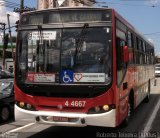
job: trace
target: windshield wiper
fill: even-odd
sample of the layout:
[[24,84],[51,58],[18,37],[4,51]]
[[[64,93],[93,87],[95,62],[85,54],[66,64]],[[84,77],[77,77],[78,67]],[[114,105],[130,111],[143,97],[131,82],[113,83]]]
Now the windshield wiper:
[[76,64],[78,55],[81,51],[82,45],[83,47],[83,43],[85,39],[87,33],[87,29],[89,26],[89,24],[87,23],[85,23],[79,36],[76,42],[76,47],[74,57],[74,67]]
[[39,61],[39,63],[37,67],[36,71],[44,71],[45,70],[44,67],[44,55],[43,51],[44,53],[43,46],[43,42],[44,44],[43,37],[43,33],[42,26],[40,25],[38,25],[38,30],[39,44],[37,46],[37,52],[38,56],[37,57],[37,61]]

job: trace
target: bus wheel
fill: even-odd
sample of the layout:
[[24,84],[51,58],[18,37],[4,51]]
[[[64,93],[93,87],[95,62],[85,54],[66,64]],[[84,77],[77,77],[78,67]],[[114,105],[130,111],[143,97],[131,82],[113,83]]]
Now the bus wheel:
[[123,129],[123,127],[127,127],[129,123],[129,121],[131,114],[131,105],[129,101],[128,103],[128,112],[126,117],[122,123],[121,125]]
[[144,100],[145,103],[148,103],[150,99],[150,89],[151,91],[150,80],[148,83],[148,91],[147,95]]

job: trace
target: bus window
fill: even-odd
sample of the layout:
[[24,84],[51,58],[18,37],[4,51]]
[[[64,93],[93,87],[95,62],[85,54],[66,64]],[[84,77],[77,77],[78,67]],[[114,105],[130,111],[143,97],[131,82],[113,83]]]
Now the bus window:
[[[81,72],[88,73],[100,73],[104,72],[104,70],[108,73],[111,69],[111,54],[110,56],[111,51],[110,44],[111,40],[110,37],[111,29],[109,28],[86,28],[86,33],[82,35],[81,33],[82,29],[64,29],[63,31],[61,59],[61,68],[64,69],[74,69],[77,73]],[[96,36],[97,32],[102,35],[100,36]]]
[[116,39],[117,51],[117,68],[120,69],[121,69],[123,65],[122,58],[122,47],[126,45],[124,44],[127,43],[123,40],[119,38]]
[[128,47],[132,48],[133,46],[132,42],[133,44],[132,40],[133,42],[132,37],[132,36],[131,32],[128,31]]
[[120,85],[123,79],[123,77],[125,74],[126,69],[126,65],[127,64],[123,63],[122,58],[122,50],[123,46],[127,45],[126,44],[126,41],[123,40],[117,37],[116,42],[117,49],[116,47],[117,51],[116,49],[117,53],[117,81],[118,87]]

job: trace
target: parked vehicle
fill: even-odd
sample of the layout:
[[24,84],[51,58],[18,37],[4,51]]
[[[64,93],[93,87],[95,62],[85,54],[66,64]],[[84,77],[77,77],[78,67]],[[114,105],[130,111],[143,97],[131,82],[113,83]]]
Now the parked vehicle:
[[156,64],[155,67],[155,75],[156,77],[160,77],[160,64]]
[[14,98],[14,94],[13,79],[1,79],[0,82],[0,121],[3,122],[7,121],[10,117],[13,117],[14,113],[14,105],[15,101]]
[[13,73],[10,72],[6,70],[1,70],[0,68],[0,79],[7,78],[13,78],[14,77]]

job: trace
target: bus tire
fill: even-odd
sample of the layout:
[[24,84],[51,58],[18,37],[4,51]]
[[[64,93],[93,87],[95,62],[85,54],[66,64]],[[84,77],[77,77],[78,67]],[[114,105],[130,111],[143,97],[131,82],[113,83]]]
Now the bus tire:
[[148,91],[147,95],[144,100],[145,103],[148,103],[150,99],[150,90],[151,92],[150,80],[148,83]]
[[130,115],[129,117],[130,111],[130,103],[128,103],[128,112],[126,117],[121,124],[121,127],[124,128],[128,126],[129,122]]
[[134,113],[134,93],[135,92],[131,91],[129,96],[128,99],[129,97],[128,102],[128,112],[126,117],[122,123],[122,127],[127,127],[129,123],[130,118],[131,118]]

